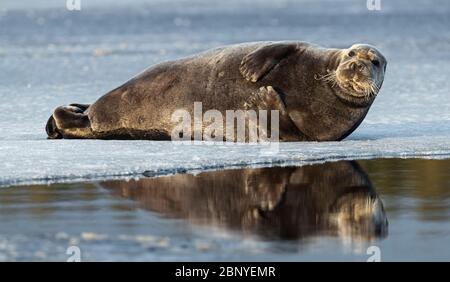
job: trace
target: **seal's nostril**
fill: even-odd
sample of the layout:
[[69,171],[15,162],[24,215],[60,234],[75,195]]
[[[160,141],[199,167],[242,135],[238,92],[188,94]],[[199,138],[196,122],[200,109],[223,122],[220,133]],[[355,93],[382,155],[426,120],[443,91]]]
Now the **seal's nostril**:
[[355,62],[351,62],[349,65],[349,69],[354,70],[356,69],[356,63]]
[[363,63],[358,63],[358,70],[362,71],[365,67]]

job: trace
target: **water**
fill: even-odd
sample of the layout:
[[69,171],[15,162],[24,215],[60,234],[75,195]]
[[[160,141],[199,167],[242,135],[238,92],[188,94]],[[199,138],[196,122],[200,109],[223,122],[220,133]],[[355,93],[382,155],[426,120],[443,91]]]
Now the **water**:
[[109,261],[161,261],[210,260],[214,261],[255,260],[259,261],[274,260],[286,261],[335,260],[366,261],[369,257],[366,253],[368,246],[380,247],[382,261],[413,260],[450,260],[450,160],[420,160],[391,159],[386,160],[343,161],[299,167],[279,167],[255,169],[240,169],[177,175],[157,178],[144,178],[127,181],[115,180],[86,183],[22,186],[0,189],[0,260],[67,260],[66,250],[70,246],[79,246],[82,260]]

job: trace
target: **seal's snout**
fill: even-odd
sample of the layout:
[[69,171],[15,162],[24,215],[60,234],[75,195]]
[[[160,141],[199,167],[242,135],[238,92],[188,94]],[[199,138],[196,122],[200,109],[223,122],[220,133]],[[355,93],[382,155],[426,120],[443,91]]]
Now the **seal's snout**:
[[359,97],[365,99],[377,95],[383,82],[386,64],[386,60],[382,54],[372,46],[361,44],[357,44],[346,50],[341,53],[341,60],[336,70],[336,76],[338,84],[350,95],[354,97]]
[[53,115],[51,115],[47,122],[46,126],[46,130],[48,137],[48,139],[61,139],[62,137],[62,135],[58,130],[55,119],[54,119]]
[[371,79],[372,75],[371,70],[368,68],[366,63],[361,60],[352,60],[344,63],[339,67],[337,71],[338,75],[338,79],[345,83],[351,83],[355,81],[362,83],[366,81]]
[[349,69],[354,72],[361,72],[365,70],[366,68],[365,64],[363,62],[359,61],[354,61],[349,63]]

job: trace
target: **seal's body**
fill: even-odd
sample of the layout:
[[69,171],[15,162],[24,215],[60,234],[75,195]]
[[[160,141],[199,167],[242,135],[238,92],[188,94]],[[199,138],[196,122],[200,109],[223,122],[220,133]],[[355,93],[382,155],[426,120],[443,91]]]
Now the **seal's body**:
[[46,128],[49,138],[149,139],[154,140],[168,140],[175,125],[171,118],[175,111],[181,109],[188,110],[193,116],[194,102],[202,102],[203,111],[214,109],[225,115],[226,110],[279,110],[280,141],[313,141],[340,140],[346,137],[362,122],[383,82],[386,60],[374,47],[367,45],[354,45],[348,49],[327,49],[303,42],[258,42],[228,46],[212,50],[190,57],[155,65],[103,96],[91,105],[74,104],[58,107],[48,121]]

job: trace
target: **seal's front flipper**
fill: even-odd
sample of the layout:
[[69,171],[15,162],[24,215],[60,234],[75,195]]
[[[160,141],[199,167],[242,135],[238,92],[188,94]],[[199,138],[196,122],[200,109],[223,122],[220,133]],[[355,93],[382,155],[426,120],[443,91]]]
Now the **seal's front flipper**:
[[262,110],[278,110],[280,113],[280,115],[286,115],[286,107],[284,102],[280,94],[271,86],[266,86],[259,88],[259,90],[251,94],[247,100],[244,105],[245,109]]
[[[263,86],[257,91],[251,94],[250,96],[244,104],[244,108],[247,110],[254,110],[261,114],[260,110],[267,110],[267,120],[270,123],[268,128],[261,128],[259,122],[257,127],[260,132],[262,131],[272,130],[272,119],[272,111],[278,111],[278,125],[280,141],[307,141],[311,139],[301,132],[290,117],[284,101],[284,94],[279,90],[274,89],[272,86]],[[264,132],[266,137],[268,132]]]
[[46,129],[49,139],[72,138],[89,138],[92,132],[90,128],[90,122],[88,116],[84,112],[90,105],[86,105],[72,104],[68,106],[61,106],[55,109],[54,113],[49,119],[46,126]]
[[256,82],[261,79],[273,69],[279,62],[298,51],[304,49],[304,44],[300,43],[288,42],[280,42],[266,45],[258,48],[254,51],[248,54],[242,59],[240,67],[240,71],[246,80],[253,82]]

